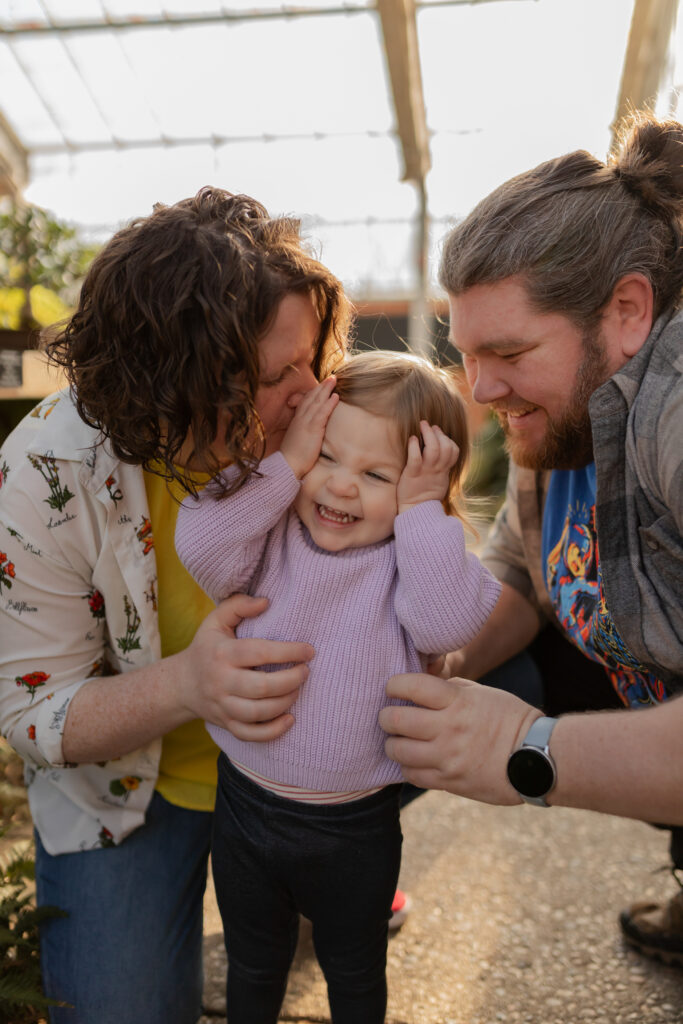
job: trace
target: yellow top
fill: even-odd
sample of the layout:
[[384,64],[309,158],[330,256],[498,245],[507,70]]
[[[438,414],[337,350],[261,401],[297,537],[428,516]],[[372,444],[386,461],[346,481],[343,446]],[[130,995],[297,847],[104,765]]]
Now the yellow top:
[[[180,561],[175,550],[174,539],[178,504],[186,494],[176,481],[169,483],[156,474],[145,471],[144,476],[153,534],[158,576],[158,611],[162,658],[184,650],[191,642],[199,625],[215,605],[194,581]],[[217,748],[201,720],[194,720],[175,729],[163,737],[159,776],[156,787],[163,797],[175,805],[194,810],[212,811],[215,803]],[[205,483],[208,477],[194,477],[197,484]]]

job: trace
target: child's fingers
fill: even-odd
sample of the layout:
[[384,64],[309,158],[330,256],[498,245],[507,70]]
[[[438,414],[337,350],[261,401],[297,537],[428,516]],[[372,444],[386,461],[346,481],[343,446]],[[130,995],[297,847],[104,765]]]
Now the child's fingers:
[[311,419],[317,416],[321,411],[325,409],[331,398],[335,399],[327,412],[325,420],[338,400],[338,396],[331,393],[336,383],[335,377],[329,377],[314,388],[304,394],[299,401],[296,412],[298,417]]
[[407,454],[405,470],[410,474],[418,473],[422,465],[422,454],[419,441],[415,435],[411,435],[408,442]]
[[450,470],[458,461],[460,450],[457,444],[450,438],[440,431],[440,463],[443,468]]
[[438,427],[433,426],[425,421],[421,421],[420,426],[423,442],[423,463],[425,468],[432,469],[437,465],[440,459],[441,444],[440,439],[444,436]]
[[422,422],[421,429],[424,445],[424,451],[423,455],[426,468],[437,471],[448,470],[457,462],[459,451],[457,444],[436,425],[432,425]]

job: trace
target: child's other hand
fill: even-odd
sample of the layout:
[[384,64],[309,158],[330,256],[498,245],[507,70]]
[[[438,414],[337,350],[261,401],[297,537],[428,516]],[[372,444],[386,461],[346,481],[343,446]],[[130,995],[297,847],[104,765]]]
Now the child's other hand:
[[299,403],[281,444],[280,451],[299,480],[315,465],[320,453],[326,425],[330,415],[340,399],[333,391],[337,379],[331,376],[303,396]]
[[430,500],[442,500],[447,492],[450,470],[456,463],[459,456],[459,449],[455,442],[444,434],[438,426],[432,426],[422,420],[420,426],[423,442],[423,448],[421,452],[418,438],[413,436],[409,439],[407,462],[398,483],[397,496],[399,514],[416,504]]

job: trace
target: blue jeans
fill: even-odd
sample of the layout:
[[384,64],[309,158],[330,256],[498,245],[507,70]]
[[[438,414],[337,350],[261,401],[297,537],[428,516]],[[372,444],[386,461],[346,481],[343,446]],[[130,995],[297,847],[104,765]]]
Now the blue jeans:
[[252,783],[221,754],[212,853],[214,884],[223,921],[228,958],[227,1011],[228,1024],[276,1024],[285,991],[288,972],[295,952],[299,911],[312,921],[315,951],[327,982],[333,1024],[384,1024],[387,996],[385,972],[388,922],[400,864],[401,836],[398,802],[401,785],[389,786],[368,797],[338,805],[312,805],[281,798]]
[[175,807],[155,792],[148,811],[146,823],[117,847],[53,856],[47,853],[36,835],[36,879],[39,905],[52,904],[70,912],[68,918],[47,920],[41,928],[41,961],[45,994],[73,1005],[74,1009],[52,1008],[49,1024],[195,1024],[201,1014],[202,976],[202,903],[206,881],[212,814]]

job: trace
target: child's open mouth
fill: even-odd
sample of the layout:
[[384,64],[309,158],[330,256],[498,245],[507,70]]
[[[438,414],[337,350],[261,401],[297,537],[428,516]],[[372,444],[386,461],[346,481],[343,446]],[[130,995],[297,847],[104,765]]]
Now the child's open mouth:
[[358,518],[347,513],[339,511],[324,505],[319,504],[316,506],[319,517],[327,522],[338,524],[347,524],[355,522]]

